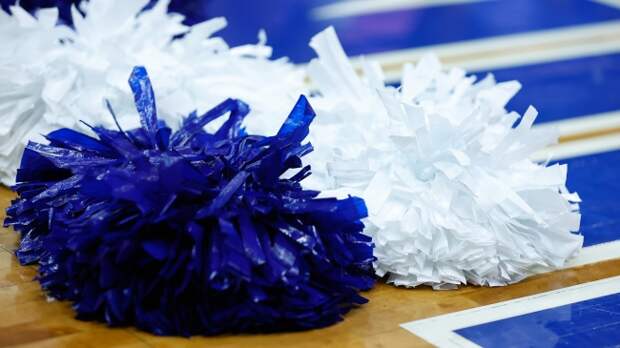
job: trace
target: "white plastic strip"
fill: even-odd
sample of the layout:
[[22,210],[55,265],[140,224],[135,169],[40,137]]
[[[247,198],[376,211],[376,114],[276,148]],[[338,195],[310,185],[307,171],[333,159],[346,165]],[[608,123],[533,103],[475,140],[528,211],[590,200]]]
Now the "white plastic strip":
[[617,276],[538,294],[462,311],[401,324],[403,328],[439,347],[478,347],[477,345],[454,332],[459,329],[513,317],[538,311],[592,299],[620,292],[620,276]]
[[[503,319],[576,302],[620,292],[620,276],[588,283],[491,305],[406,323],[401,326],[431,343],[443,347],[479,347],[476,344],[455,333],[454,330]],[[541,153],[536,155],[537,159],[542,161],[550,157],[555,160],[611,151],[620,150],[620,133],[606,136],[563,144],[547,149],[548,153]],[[565,265],[564,269],[620,258],[620,240],[584,247],[579,255]]]

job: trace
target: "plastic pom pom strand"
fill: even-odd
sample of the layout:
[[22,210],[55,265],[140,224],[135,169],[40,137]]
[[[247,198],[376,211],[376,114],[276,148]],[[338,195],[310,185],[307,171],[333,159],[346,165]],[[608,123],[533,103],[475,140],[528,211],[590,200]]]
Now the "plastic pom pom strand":
[[[257,43],[233,47],[215,34],[227,26],[225,18],[214,18],[191,27],[181,24],[184,16],[167,12],[169,0],[156,1],[153,7],[148,7],[149,0],[91,0],[72,7],[73,27],[65,25],[57,9],[40,9],[34,17],[19,6],[11,7],[12,16],[0,10],[0,155],[0,184],[13,185],[24,149],[29,141],[44,142],[43,135],[60,128],[68,128],[83,132],[90,131],[82,122],[116,128],[102,104],[106,98],[114,105],[118,123],[126,129],[138,127],[131,90],[125,82],[135,65],[145,65],[151,73],[158,103],[158,119],[165,121],[173,130],[177,129],[183,117],[195,109],[200,115],[228,97],[244,100],[252,106],[252,110],[244,119],[244,125],[252,134],[271,135],[277,131],[297,97],[304,92],[304,71],[284,59],[270,59],[272,50],[266,43],[267,36],[260,31]],[[217,130],[218,122],[207,125],[209,131]]]
[[[299,182],[310,174],[310,166],[302,166],[301,157],[313,150],[310,144],[302,144],[315,113],[302,95],[276,136],[246,135],[241,123],[250,108],[240,100],[228,99],[203,115],[190,114],[177,132],[172,132],[157,116],[153,91],[145,69],[136,66],[129,80],[143,127],[127,131],[90,126],[97,139],[66,128],[48,133],[49,144],[29,143],[24,153],[14,189],[20,195],[7,210],[6,226],[12,226],[21,233],[21,242],[16,253],[21,264],[38,264],[40,285],[52,298],[71,301],[79,319],[104,321],[110,325],[133,325],[159,335],[184,335],[308,329],[325,326],[341,320],[343,314],[366,300],[357,293],[373,286],[372,245],[369,238],[361,233],[364,227],[361,221],[367,214],[364,202],[358,198],[316,198],[318,192],[303,190]],[[227,113],[229,117],[215,133],[207,133],[202,127]],[[284,178],[292,168],[297,172]]]
[[400,88],[386,87],[379,64],[368,61],[363,66],[363,78],[359,77],[340,44],[332,27],[310,40],[319,57],[309,63],[307,69],[316,91],[311,100],[318,113],[310,138],[317,149],[306,159],[314,168],[314,175],[303,183],[306,188],[321,190],[326,195],[350,194],[365,198],[369,212],[365,232],[373,238],[377,260],[374,265],[377,275],[396,285],[410,287],[428,285],[438,289],[451,289],[463,284],[498,286],[514,283],[541,271],[561,268],[580,251],[584,237],[578,233],[580,227],[579,196],[566,187],[567,165],[538,163],[529,160],[530,155],[557,141],[557,133],[551,128],[532,128],[537,112],[531,107],[522,115],[507,110],[507,104],[520,88],[518,81],[496,82],[491,75],[480,81],[458,68],[444,69],[434,56],[424,56],[414,65],[404,65]]

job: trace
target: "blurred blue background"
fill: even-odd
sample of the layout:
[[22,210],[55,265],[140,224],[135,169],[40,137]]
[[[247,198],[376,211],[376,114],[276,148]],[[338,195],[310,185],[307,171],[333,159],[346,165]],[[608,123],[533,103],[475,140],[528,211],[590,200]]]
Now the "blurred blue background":
[[[522,114],[531,103],[541,112],[537,123],[591,119],[601,115],[611,115],[620,121],[620,12],[618,2],[611,1],[561,0],[521,0],[499,1],[449,0],[234,0],[171,0],[169,11],[184,14],[188,25],[219,16],[226,17],[230,25],[219,34],[232,46],[256,42],[259,29],[265,29],[276,58],[286,56],[296,63],[308,62],[314,55],[307,43],[313,35],[331,25],[336,28],[346,52],[351,56],[380,54],[390,59],[398,67],[410,58],[398,54],[421,48],[437,49],[452,44],[461,44],[462,48],[446,50],[464,56],[480,55],[480,42],[495,38],[494,44],[485,44],[486,49],[492,51],[494,45],[501,46],[502,40],[518,35],[525,46],[531,41],[535,51],[530,52],[517,50],[510,55],[501,57],[501,67],[479,64],[471,71],[480,77],[492,71],[499,81],[516,80],[522,81],[523,89],[507,107]],[[616,200],[620,193],[620,186],[615,184],[620,152],[612,151],[607,153],[597,153],[566,160],[571,166],[568,188],[582,193],[583,232],[586,236],[586,246],[620,239],[619,221]],[[63,22],[71,23],[69,8],[76,0],[44,1],[22,0],[20,5],[32,12],[41,7],[59,6]],[[554,51],[552,58],[535,58],[537,51]],[[16,0],[0,0],[5,12]],[[545,47],[535,47],[539,37],[546,37]],[[577,31],[589,33],[591,40],[573,34]],[[524,57],[535,57],[533,61],[522,63]],[[394,84],[398,76],[392,76]]]
[[[356,55],[381,52],[534,31],[616,20],[620,19],[620,11],[596,2],[581,0],[532,0],[486,1],[351,0],[171,0],[168,10],[185,15],[185,24],[192,24],[223,15],[229,20],[229,26],[220,33],[231,45],[236,45],[255,42],[259,29],[265,29],[268,34],[269,44],[274,47],[274,57],[286,56],[298,63],[307,61],[314,56],[307,43],[313,35],[330,25],[336,28],[346,52],[350,55]],[[41,7],[58,6],[64,21],[71,23],[69,7],[80,0],[21,0],[21,6],[32,12]],[[8,11],[8,5],[15,4],[16,0],[0,0],[3,9]],[[148,7],[157,1],[152,0]]]

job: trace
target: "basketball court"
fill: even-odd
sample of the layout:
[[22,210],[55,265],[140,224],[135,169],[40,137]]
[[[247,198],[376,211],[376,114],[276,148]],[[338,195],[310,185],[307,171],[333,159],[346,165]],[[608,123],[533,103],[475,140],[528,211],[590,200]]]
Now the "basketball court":
[[[531,103],[540,111],[537,127],[559,127],[560,143],[534,155],[536,160],[569,164],[568,188],[581,196],[581,231],[585,239],[583,252],[562,270],[537,275],[517,284],[499,288],[463,287],[457,290],[437,291],[423,287],[414,289],[396,288],[379,281],[374,289],[362,294],[371,301],[348,314],[342,322],[324,329],[295,333],[182,338],[157,337],[131,328],[109,328],[101,324],[75,320],[69,303],[50,302],[41,291],[34,267],[20,267],[13,254],[18,238],[12,230],[1,229],[0,237],[0,346],[29,347],[315,347],[412,347],[437,345],[443,347],[552,347],[619,346],[620,342],[620,175],[620,1],[543,0],[489,1],[463,0],[308,0],[230,1],[207,1],[203,10],[207,17],[226,16],[230,25],[220,34],[232,45],[256,41],[259,29],[265,29],[275,57],[287,56],[297,64],[305,64],[314,56],[307,44],[311,36],[328,26],[334,26],[348,55],[380,61],[389,81],[398,81],[402,63],[414,61],[427,52],[435,52],[446,65],[462,67],[481,77],[492,72],[498,81],[519,80],[524,87],[507,107],[522,114]],[[13,195],[7,188],[0,187],[0,220]]]

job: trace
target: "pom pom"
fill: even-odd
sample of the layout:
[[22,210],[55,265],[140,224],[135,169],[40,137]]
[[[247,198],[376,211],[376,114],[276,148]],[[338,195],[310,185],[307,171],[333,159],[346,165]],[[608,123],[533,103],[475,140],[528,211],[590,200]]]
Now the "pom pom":
[[[309,166],[302,167],[301,157],[313,150],[310,144],[302,144],[315,113],[302,95],[276,136],[245,135],[241,124],[249,109],[242,101],[228,99],[203,115],[191,114],[176,133],[157,119],[154,95],[145,68],[134,68],[130,81],[141,122],[140,128],[129,131],[92,127],[97,139],[69,129],[59,129],[47,135],[50,144],[28,143],[14,189],[20,195],[8,209],[5,224],[21,232],[21,242],[16,252],[20,263],[28,264],[38,263],[40,284],[52,298],[71,301],[79,318],[104,321],[111,325],[133,325],[156,334],[207,335],[229,332],[294,330],[326,326],[339,320],[351,308],[367,301],[357,293],[373,286],[372,246],[360,220],[367,214],[364,202],[358,198],[316,198],[318,192],[302,190],[300,181],[311,173]],[[215,133],[205,132],[202,127],[225,114],[230,114]],[[292,175],[288,178],[282,177],[285,170]]]
[[1,9],[10,14],[11,12],[10,8],[13,6],[18,5],[26,11],[32,14],[42,9],[55,7],[58,11],[58,17],[59,23],[64,23],[71,24],[71,9],[72,5],[77,5],[79,8],[79,4],[83,0],[29,0],[25,1],[13,0],[0,0],[0,5]]
[[[24,9],[31,13],[36,13],[39,9],[53,7],[58,8],[59,14],[59,21],[68,25],[72,25],[72,17],[71,15],[72,5],[80,7],[84,0],[31,0],[27,1],[21,1],[20,4]],[[189,0],[171,0],[168,6],[168,11],[179,13],[185,16],[183,23],[188,24],[194,24],[204,21],[210,17],[207,14],[207,3],[202,1]],[[16,4],[17,0],[0,0],[1,8],[7,12],[10,12],[9,7]],[[146,10],[154,5],[160,0],[150,0],[147,5]]]
[[379,276],[388,275],[388,281],[397,285],[412,287],[424,284],[440,288],[451,288],[466,283],[495,286],[513,283],[540,270],[559,268],[580,250],[584,238],[575,232],[579,230],[578,195],[569,193],[565,186],[567,166],[532,163],[527,156],[557,139],[556,133],[531,128],[536,116],[536,110],[530,109],[522,116],[505,110],[505,105],[521,86],[515,81],[496,83],[491,75],[479,82],[459,69],[443,70],[438,60],[431,56],[425,57],[415,65],[405,65],[401,87],[397,89],[384,85],[381,70],[371,63],[364,65],[364,80],[358,77],[339,44],[333,28],[313,37],[311,44],[320,57],[309,64],[308,71],[319,94],[311,101],[318,112],[311,139],[317,151],[308,157],[316,175],[306,188],[335,190],[326,194],[341,192],[358,195],[366,200],[369,211],[366,231],[375,242],[376,272]]
[[[217,18],[189,27],[182,24],[183,16],[166,12],[169,1],[158,1],[153,8],[140,12],[148,0],[92,0],[81,4],[83,15],[73,6],[73,29],[65,25],[56,25],[59,12],[55,9],[39,10],[35,18],[18,6],[11,7],[12,17],[0,10],[0,183],[12,184],[24,148],[28,141],[44,141],[42,134],[64,127],[86,132],[91,131],[80,122],[114,127],[103,106],[105,97],[114,103],[120,125],[127,129],[136,127],[131,92],[125,82],[134,65],[144,65],[154,76],[160,116],[174,129],[178,128],[181,118],[196,109],[201,114],[228,97],[241,99],[252,105],[252,111],[244,121],[249,132],[262,135],[274,134],[303,88],[304,73],[283,59],[270,60],[271,48],[267,46],[265,34],[260,32],[258,44],[230,48],[221,38],[211,36],[226,26],[224,18]],[[212,124],[210,130],[216,131],[218,124]]]

